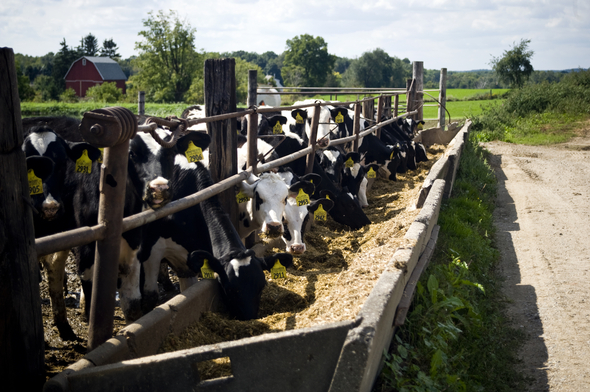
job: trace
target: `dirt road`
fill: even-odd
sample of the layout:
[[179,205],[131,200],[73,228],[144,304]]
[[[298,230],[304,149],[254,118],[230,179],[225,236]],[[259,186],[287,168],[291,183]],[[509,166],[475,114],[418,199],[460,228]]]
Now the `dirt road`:
[[512,301],[508,308],[515,326],[522,329],[527,337],[521,353],[523,371],[534,379],[529,391],[590,391],[590,136],[587,130],[586,135],[563,145],[548,147],[534,147],[495,142],[484,145],[493,154],[490,161],[498,177],[499,189],[495,215],[498,243],[502,256],[501,269],[506,278],[505,293]]

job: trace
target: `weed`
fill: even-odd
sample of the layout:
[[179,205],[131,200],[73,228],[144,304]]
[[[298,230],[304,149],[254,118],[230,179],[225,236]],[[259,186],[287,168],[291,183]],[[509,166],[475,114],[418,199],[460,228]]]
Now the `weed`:
[[513,368],[518,361],[517,353],[522,341],[522,333],[511,327],[505,315],[504,300],[501,291],[501,279],[496,273],[495,268],[500,254],[494,247],[494,230],[492,214],[496,192],[495,176],[487,163],[484,150],[479,147],[475,138],[471,136],[462,154],[452,197],[443,203],[438,222],[441,227],[437,248],[430,265],[420,279],[412,306],[405,323],[397,332],[391,348],[384,356],[385,365],[375,391],[479,391],[489,390],[502,391],[522,390],[527,380]]

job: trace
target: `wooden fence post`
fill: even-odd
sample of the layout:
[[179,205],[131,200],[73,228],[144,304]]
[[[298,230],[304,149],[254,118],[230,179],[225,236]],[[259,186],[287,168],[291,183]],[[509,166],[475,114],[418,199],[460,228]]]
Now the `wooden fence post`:
[[440,74],[439,95],[439,102],[440,102],[438,110],[438,119],[439,117],[438,126],[444,131],[445,129],[446,109],[446,89],[447,69],[442,67]]
[[413,84],[412,86],[413,79],[407,79],[406,82],[406,108],[405,112],[408,113],[412,111],[413,111],[414,104],[413,93],[412,95]]
[[367,119],[372,126],[374,123],[374,100],[366,100],[368,101],[363,101],[362,106],[362,113],[365,119]]
[[[248,120],[247,139],[248,147],[247,167],[254,166],[253,174],[256,174],[257,158],[258,153],[257,150],[257,146],[258,116],[257,112],[248,115]],[[249,70],[248,75],[248,92],[247,105],[249,109],[257,105],[257,70]],[[254,246],[257,240],[257,233],[255,231],[245,238],[245,245],[248,249]]]
[[394,97],[394,101],[392,117],[396,117],[398,116],[399,108],[399,94],[396,94]]
[[415,98],[414,96],[415,104],[412,106],[417,109],[418,113],[413,117],[417,121],[423,120],[423,66],[423,61],[413,61],[413,77],[415,80]]
[[[251,166],[255,167],[257,162],[257,141],[258,119],[258,115],[256,112],[249,115],[248,120],[248,128],[247,132],[248,144],[248,154],[247,167]],[[257,105],[257,70],[249,70],[248,75],[248,92],[247,105],[249,109]],[[257,170],[252,170],[255,175]]]
[[140,115],[144,115],[145,113],[145,91],[139,91],[138,94],[138,114]]
[[320,112],[320,105],[321,104],[317,103],[314,108],[314,112],[311,123],[310,136],[309,143],[313,150],[307,155],[306,162],[306,169],[305,174],[313,173],[313,169],[315,160],[315,153],[317,137],[317,132],[319,124]]
[[[236,95],[235,58],[223,58],[221,59],[206,59],[204,69],[204,89],[206,117],[236,112]],[[237,173],[237,135],[236,118],[207,123],[207,129],[211,139],[209,150],[209,169],[213,182],[218,182]],[[238,225],[238,210],[233,187],[217,195],[222,207],[229,215],[232,222],[237,229]]]
[[[382,94],[378,98],[377,112],[376,119],[376,124],[378,124],[381,122],[381,118],[383,114],[384,108],[383,110],[383,105],[385,101],[386,96],[385,98]],[[381,132],[381,128],[380,128],[376,130],[376,135],[379,139],[380,138]]]
[[43,372],[44,358],[44,339],[39,286],[39,263],[36,256],[33,220],[30,208],[26,202],[30,198],[24,154],[21,148],[24,139],[22,129],[20,103],[18,92],[14,53],[11,48],[0,48],[0,146],[0,350],[0,376],[4,391],[39,390],[44,382]]
[[354,139],[353,146],[353,150],[354,152],[358,152],[359,144],[358,136],[360,132],[360,121],[361,105],[358,101],[355,105],[355,109],[353,126],[353,130],[354,134],[357,137]]

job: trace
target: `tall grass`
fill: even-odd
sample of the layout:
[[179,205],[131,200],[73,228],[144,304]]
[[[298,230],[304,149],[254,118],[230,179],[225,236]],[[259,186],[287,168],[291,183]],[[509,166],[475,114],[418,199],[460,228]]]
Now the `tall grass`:
[[590,70],[571,73],[560,82],[551,84],[547,83],[527,85],[521,89],[512,91],[502,105],[488,107],[479,115],[472,116],[473,122],[472,131],[476,132],[478,141],[502,140],[509,142],[531,144],[546,144],[566,141],[575,134],[574,130],[579,127],[578,122],[590,118]]

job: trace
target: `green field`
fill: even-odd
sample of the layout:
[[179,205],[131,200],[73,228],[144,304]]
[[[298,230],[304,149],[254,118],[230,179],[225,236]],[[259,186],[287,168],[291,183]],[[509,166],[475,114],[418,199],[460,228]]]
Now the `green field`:
[[[73,103],[51,102],[41,103],[21,102],[21,117],[46,116],[68,116],[82,118],[83,114],[88,111],[109,106],[120,106],[125,107],[137,114],[138,104],[124,102],[109,104],[98,102],[83,102]],[[503,101],[498,99],[490,100],[467,100],[473,97],[490,92],[490,90],[482,89],[448,89],[446,95],[456,100],[447,102],[447,108],[453,121],[466,117],[480,114],[483,106],[497,104]],[[162,117],[173,115],[180,116],[183,110],[189,105],[184,103],[164,104],[146,103],[146,114]],[[433,100],[425,102],[424,119],[434,119],[438,117],[438,108]],[[294,101],[306,99],[302,96],[290,95],[282,95],[283,105],[291,105]],[[338,100],[342,102],[351,102],[357,100],[357,95],[338,95]],[[331,100],[337,97],[328,95],[316,95],[313,99]],[[405,95],[400,95],[400,106],[405,106]],[[507,90],[492,90],[494,95],[503,93]],[[426,91],[432,95],[438,97],[438,91]],[[364,94],[358,97],[364,99]]]

